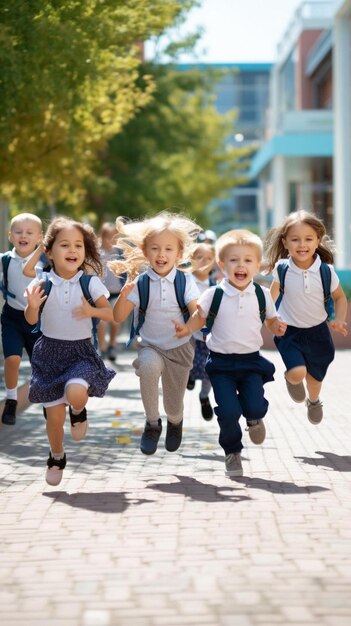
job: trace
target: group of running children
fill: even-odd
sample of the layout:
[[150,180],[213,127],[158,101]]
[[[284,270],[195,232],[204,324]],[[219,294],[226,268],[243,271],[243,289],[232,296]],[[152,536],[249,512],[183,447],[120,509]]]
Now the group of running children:
[[[42,404],[50,448],[46,471],[46,482],[54,487],[60,483],[66,463],[64,448],[64,425],[68,406],[72,439],[79,441],[85,437],[88,427],[86,406],[89,396],[103,397],[116,371],[108,367],[92,342],[92,328],[100,319],[104,337],[107,323],[117,326],[133,312],[133,330],[131,336],[137,351],[133,366],[140,381],[140,390],[146,418],[140,445],[141,452],[149,456],[156,452],[162,429],[159,407],[159,385],[161,380],[164,411],[167,417],[165,449],[174,453],[181,445],[185,389],[193,389],[196,378],[201,380],[200,402],[203,418],[209,420],[213,415],[209,394],[212,385],[219,428],[219,443],[225,454],[225,474],[230,477],[243,476],[241,456],[242,444],[241,415],[245,420],[249,438],[255,444],[262,444],[265,438],[264,418],[269,407],[264,392],[264,384],[274,379],[275,366],[259,352],[262,345],[261,329],[263,322],[272,334],[285,366],[285,381],[289,395],[296,402],[305,402],[309,423],[319,424],[324,416],[320,393],[322,383],[335,352],[329,328],[345,336],[347,301],[333,266],[333,245],[321,220],[313,214],[302,211],[289,214],[280,226],[269,231],[265,248],[265,272],[274,275],[270,290],[253,281],[262,269],[263,243],[257,235],[247,230],[232,230],[220,236],[214,246],[197,242],[200,227],[185,215],[166,212],[130,223],[117,218],[118,254],[107,260],[108,271],[121,282],[112,294],[103,282],[106,271],[97,236],[91,226],[65,217],[54,217],[43,237],[41,219],[30,213],[17,214],[11,221],[9,239],[14,248],[1,256],[2,287],[5,301],[1,316],[6,398],[2,418],[4,424],[14,424],[16,419],[18,375],[23,349],[27,350],[31,363],[29,401]],[[222,275],[217,282],[212,278],[214,271]],[[330,317],[330,302],[335,314]]]

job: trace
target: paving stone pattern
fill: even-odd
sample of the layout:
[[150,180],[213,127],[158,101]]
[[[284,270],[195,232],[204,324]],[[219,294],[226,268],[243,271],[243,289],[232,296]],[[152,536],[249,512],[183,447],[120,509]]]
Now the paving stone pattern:
[[304,406],[292,403],[283,383],[283,367],[277,352],[264,353],[277,364],[276,381],[265,386],[271,409],[266,419],[267,437],[262,446],[253,446],[245,432],[243,457],[244,477],[236,480],[226,479],[216,420],[205,422],[201,416],[197,385],[194,391],[186,391],[184,439],[178,453],[167,453],[164,448],[165,422],[157,454],[145,458],[138,448],[144,421],[137,378],[132,368],[133,351],[121,351],[116,364],[118,373],[104,399],[89,399],[89,430],[85,442],[73,443],[66,428],[67,467],[60,487],[50,488],[43,480],[48,449],[41,407],[33,404],[18,416],[16,427],[0,427],[1,461],[0,535],[1,547],[0,622],[2,626],[220,626],[351,626],[351,520],[350,351],[338,351],[322,390],[326,419],[317,427],[308,423]]

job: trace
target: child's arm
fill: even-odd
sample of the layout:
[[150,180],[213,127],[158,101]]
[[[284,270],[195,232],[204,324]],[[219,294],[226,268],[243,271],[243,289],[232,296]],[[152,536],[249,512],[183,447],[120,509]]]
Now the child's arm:
[[280,291],[280,286],[279,282],[273,281],[270,288],[270,292],[274,303],[277,301]]
[[329,324],[332,329],[333,330],[343,335],[343,336],[347,336],[348,332],[346,328],[347,324],[345,320],[346,320],[347,308],[347,300],[344,292],[340,284],[332,294],[333,299],[335,307],[335,319],[330,322]]
[[279,336],[283,336],[285,334],[287,327],[287,323],[277,317],[273,317],[273,318],[265,320],[265,325],[273,335]]
[[22,269],[23,274],[27,277],[35,278],[36,276],[35,267],[40,259],[40,258],[45,251],[44,247],[41,241],[38,246],[31,255],[27,261],[24,265]]
[[104,295],[101,295],[95,302],[95,307],[89,304],[89,303],[82,295],[82,305],[75,308],[72,312],[73,317],[78,320],[84,319],[89,317],[94,318],[100,319],[107,322],[113,322],[113,313],[112,308],[110,304]]
[[[192,315],[186,323],[187,324],[177,322],[173,320],[174,325],[176,333],[176,337],[180,339],[191,335],[204,326],[206,322],[206,318],[201,316],[198,309],[195,309]],[[187,306],[189,307],[190,302]]]
[[26,288],[25,292],[27,297],[27,304],[25,309],[24,314],[26,320],[30,325],[34,325],[38,321],[39,315],[39,310],[42,303],[46,300],[47,296],[43,295],[44,291],[41,284],[33,285],[31,289]]
[[115,322],[123,322],[130,314],[133,310],[135,306],[131,301],[127,300],[128,295],[132,292],[135,286],[135,282],[129,282],[124,285],[116,302],[113,309],[113,317]]

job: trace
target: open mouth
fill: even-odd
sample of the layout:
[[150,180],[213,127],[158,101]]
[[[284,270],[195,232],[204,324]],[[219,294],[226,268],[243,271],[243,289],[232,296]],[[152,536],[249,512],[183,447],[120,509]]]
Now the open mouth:
[[247,278],[247,274],[244,272],[236,272],[235,274],[235,278],[240,281],[243,280],[245,280]]

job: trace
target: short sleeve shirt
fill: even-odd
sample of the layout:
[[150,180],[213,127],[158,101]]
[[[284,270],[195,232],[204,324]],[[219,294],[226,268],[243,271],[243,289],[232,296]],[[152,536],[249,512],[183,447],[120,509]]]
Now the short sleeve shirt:
[[[23,267],[26,263],[31,255],[24,257],[19,256],[14,248],[10,252],[11,259],[8,268],[8,291],[12,293],[15,297],[14,298],[9,296],[7,299],[7,304],[14,309],[24,311],[26,305],[25,290],[31,282],[33,278],[27,277],[23,274]],[[1,262],[1,274],[3,274],[2,260]]]

